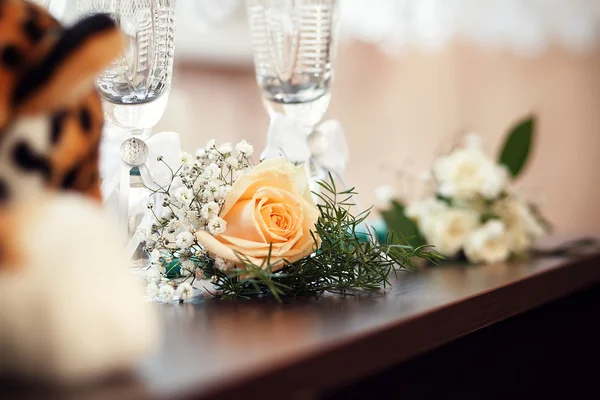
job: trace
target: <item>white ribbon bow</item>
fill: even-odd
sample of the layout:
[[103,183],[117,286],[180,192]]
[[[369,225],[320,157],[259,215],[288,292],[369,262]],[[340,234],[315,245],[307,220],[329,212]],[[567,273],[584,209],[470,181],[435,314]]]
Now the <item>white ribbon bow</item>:
[[[104,133],[101,148],[101,174],[103,181],[101,188],[104,200],[108,201],[118,189],[118,216],[128,226],[127,221],[131,212],[130,205],[130,170],[137,165],[144,185],[151,190],[156,190],[169,184],[172,179],[172,171],[176,171],[181,163],[181,153],[180,138],[178,134],[173,132],[158,133],[148,138],[125,136],[120,132],[113,131],[106,129]],[[128,255],[132,256],[140,242],[135,234],[128,245]],[[138,208],[146,206],[140,201],[134,212],[139,212]],[[143,219],[148,219],[146,214]]]
[[317,167],[333,173],[338,176],[342,176],[346,170],[349,159],[349,150],[344,131],[340,123],[336,120],[329,120],[322,123],[311,133],[310,127],[298,120],[282,114],[276,113],[271,118],[266,149],[261,155],[261,159],[271,158],[283,155],[293,162],[313,162]]

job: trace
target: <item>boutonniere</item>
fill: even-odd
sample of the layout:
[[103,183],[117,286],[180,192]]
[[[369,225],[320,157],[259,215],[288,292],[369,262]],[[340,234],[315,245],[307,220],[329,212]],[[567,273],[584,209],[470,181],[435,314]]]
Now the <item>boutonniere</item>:
[[426,243],[433,244],[441,254],[452,259],[465,259],[472,263],[494,263],[528,255],[535,240],[550,231],[550,225],[543,217],[537,204],[523,194],[513,185],[526,166],[533,147],[536,123],[534,118],[527,118],[516,124],[507,135],[498,157],[494,159],[484,152],[478,134],[466,135],[462,144],[436,160],[426,175],[431,187],[427,195],[419,201],[408,204],[394,198],[382,214],[388,229],[410,237],[410,245],[417,246]]

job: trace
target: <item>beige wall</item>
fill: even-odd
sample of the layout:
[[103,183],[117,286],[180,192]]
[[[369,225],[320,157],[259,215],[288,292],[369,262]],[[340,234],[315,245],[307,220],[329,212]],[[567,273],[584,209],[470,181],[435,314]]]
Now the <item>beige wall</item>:
[[[414,179],[400,181],[399,190],[416,194],[419,186],[417,177],[420,171],[430,165],[436,154],[459,134],[473,129],[483,135],[486,149],[496,154],[506,128],[521,116],[533,112],[539,116],[538,133],[534,156],[520,183],[521,187],[534,194],[543,193],[547,200],[544,211],[560,232],[600,233],[600,191],[597,186],[600,181],[600,52],[591,54],[571,54],[556,48],[537,58],[523,59],[498,51],[489,51],[457,44],[438,54],[407,53],[392,60],[368,45],[354,44],[341,49],[329,115],[342,121],[347,132],[352,152],[348,180],[359,189],[364,202],[374,203],[374,189],[381,184],[392,182],[399,171]],[[182,132],[183,149],[191,151],[213,137],[223,141],[250,140],[261,150],[268,122],[261,104],[251,68],[229,68],[188,64],[179,66],[176,73],[175,90],[166,116],[158,128]]]

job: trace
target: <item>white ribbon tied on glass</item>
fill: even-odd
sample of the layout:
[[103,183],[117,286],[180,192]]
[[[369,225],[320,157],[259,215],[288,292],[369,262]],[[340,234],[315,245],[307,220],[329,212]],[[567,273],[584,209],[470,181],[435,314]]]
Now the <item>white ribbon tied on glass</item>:
[[330,172],[336,176],[341,178],[346,170],[349,159],[349,150],[345,134],[341,125],[337,120],[328,120],[320,124],[310,133],[311,127],[296,119],[276,112],[271,118],[266,148],[261,155],[261,159],[284,156],[293,162],[302,163],[311,163],[322,172]]
[[[131,209],[130,172],[133,167],[138,167],[143,184],[152,192],[168,185],[172,179],[172,172],[178,169],[181,162],[181,148],[179,134],[172,132],[157,133],[148,138],[125,136],[120,132],[111,131],[107,129],[104,133],[101,148],[101,173],[103,180],[101,189],[103,197],[106,201],[116,193],[118,200],[118,210],[119,218],[123,221],[128,221],[129,215],[137,215],[142,213],[150,199],[146,202],[136,201],[135,209]],[[134,234],[127,247],[127,255],[132,257],[141,241],[137,234]],[[141,226],[151,217],[151,213],[145,212]]]

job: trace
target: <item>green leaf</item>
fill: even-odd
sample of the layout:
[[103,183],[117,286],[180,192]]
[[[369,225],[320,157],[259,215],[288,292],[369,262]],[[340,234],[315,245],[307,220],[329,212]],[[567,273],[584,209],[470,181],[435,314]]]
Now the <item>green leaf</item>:
[[499,157],[499,162],[508,168],[513,178],[516,178],[522,171],[526,164],[532,146],[535,128],[535,117],[529,117],[516,124],[507,137]]
[[388,229],[398,237],[407,239],[408,244],[415,248],[426,244],[415,222],[408,218],[405,213],[405,206],[395,200],[392,205],[392,209],[381,212]]

